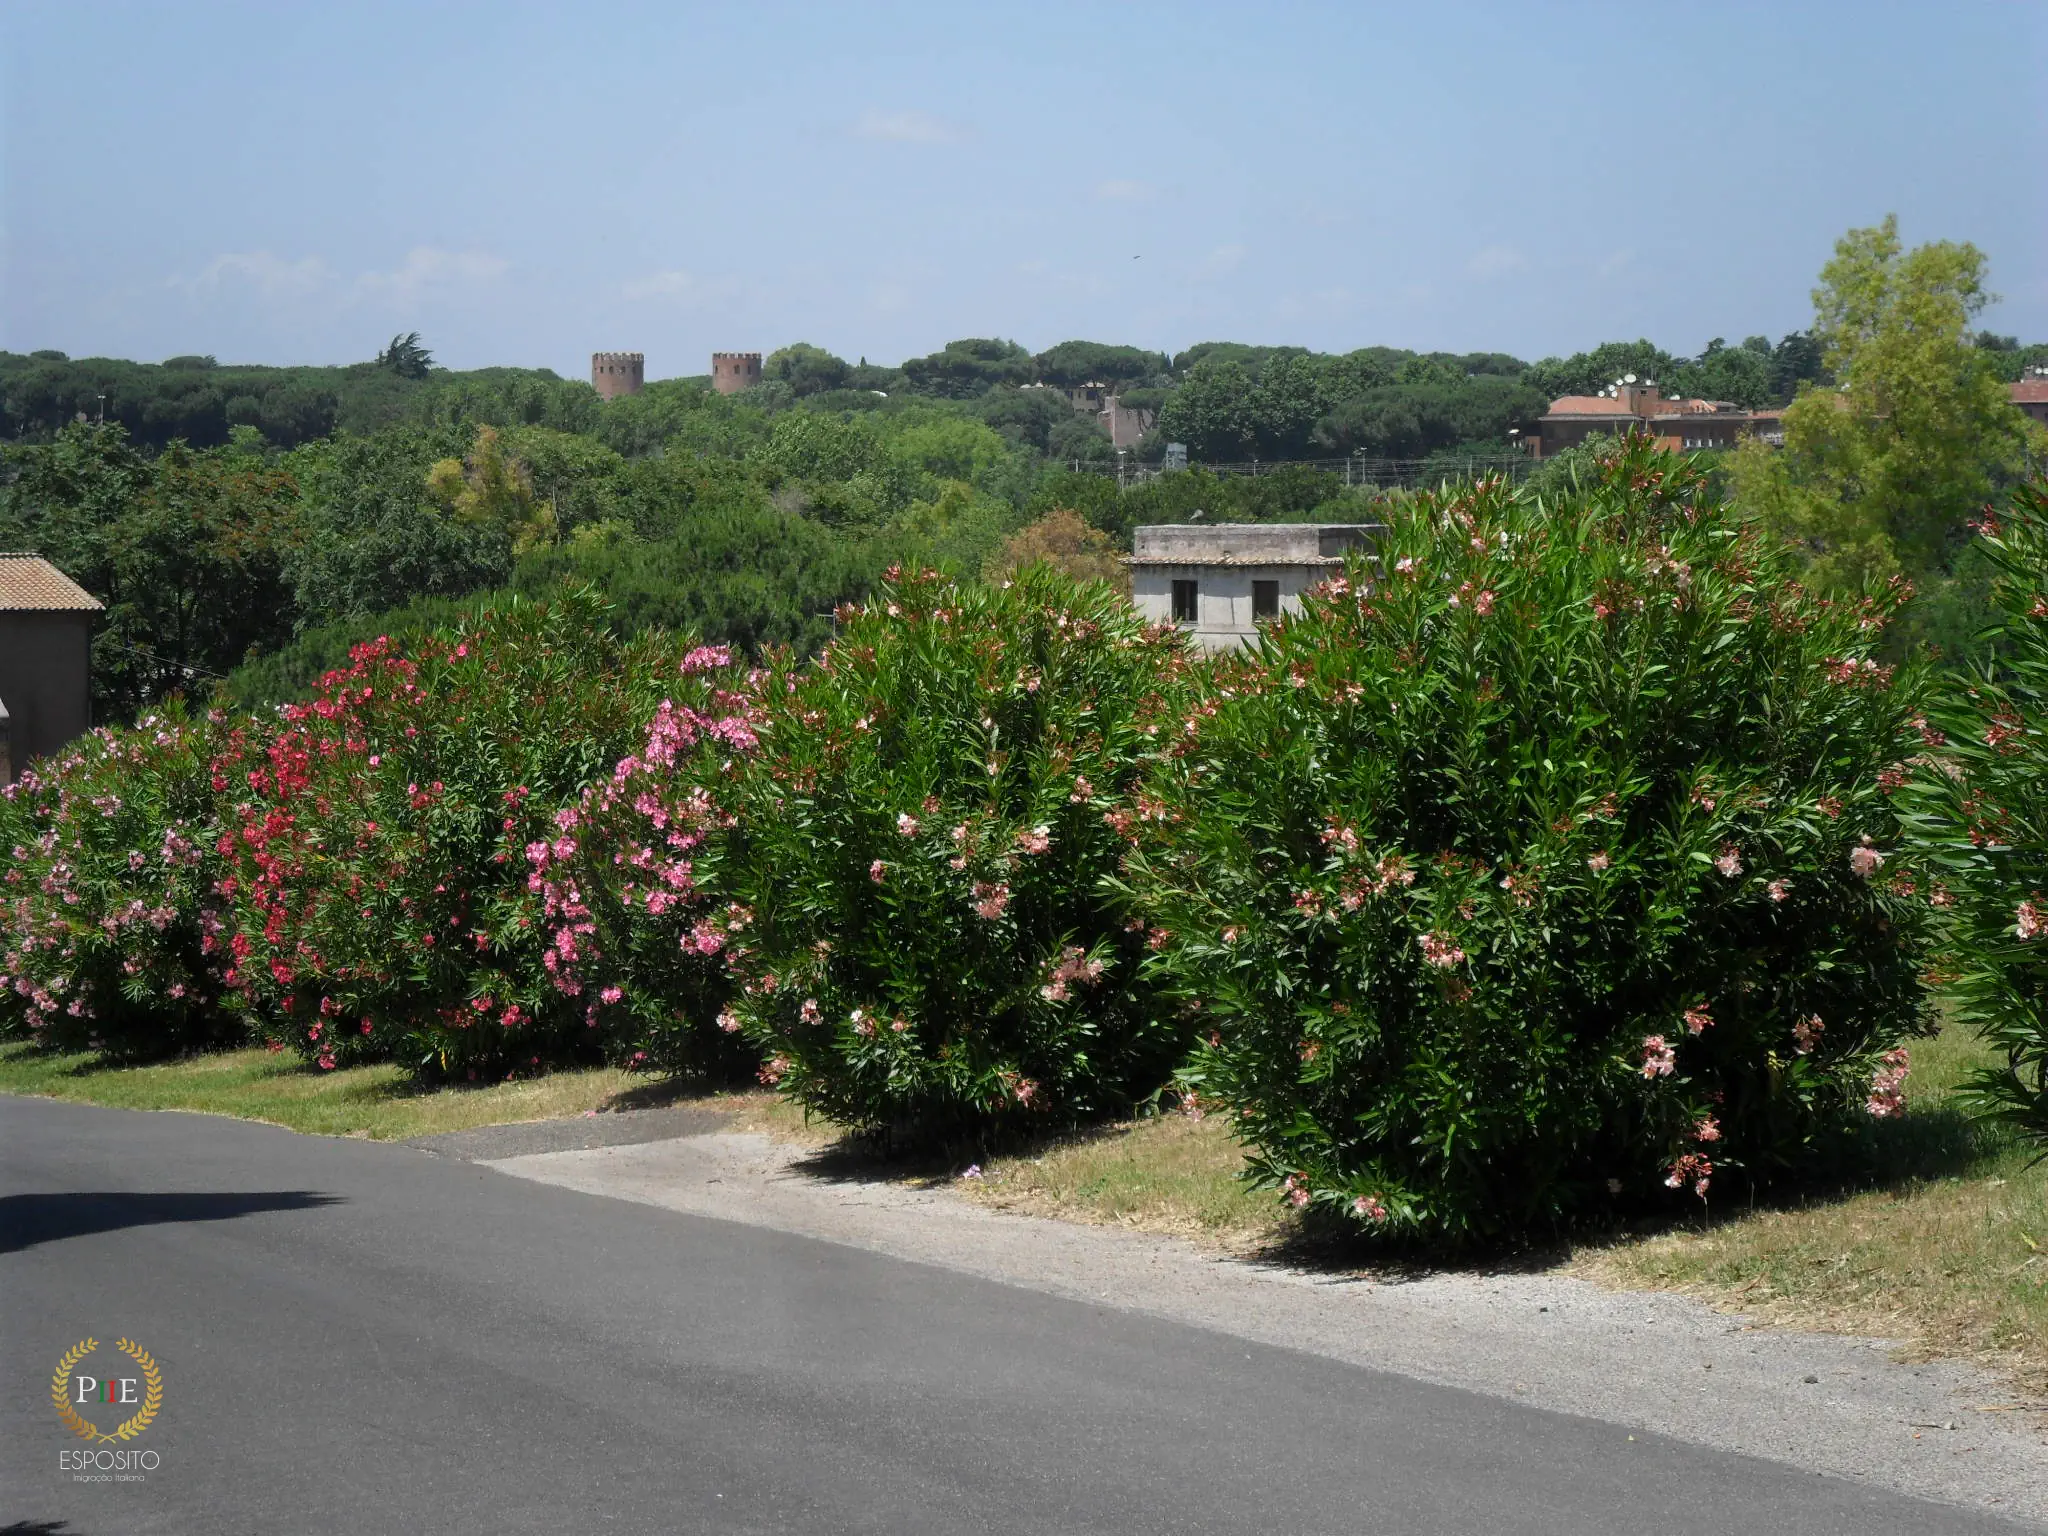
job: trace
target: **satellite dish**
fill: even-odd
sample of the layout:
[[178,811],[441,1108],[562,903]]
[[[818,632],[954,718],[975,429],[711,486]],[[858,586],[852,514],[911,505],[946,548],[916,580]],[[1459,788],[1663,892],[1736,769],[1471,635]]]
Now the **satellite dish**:
[[1626,384],[1633,384],[1637,382],[1637,377],[1633,372],[1627,373],[1623,376],[1622,382]]

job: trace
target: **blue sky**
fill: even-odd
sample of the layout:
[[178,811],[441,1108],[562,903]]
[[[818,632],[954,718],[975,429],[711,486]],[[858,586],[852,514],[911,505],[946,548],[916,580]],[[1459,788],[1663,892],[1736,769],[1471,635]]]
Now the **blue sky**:
[[1234,5],[850,5],[60,4],[12,0],[0,15],[0,347],[147,358],[208,351],[227,361],[338,362],[367,358],[396,331],[417,329],[446,364],[546,366],[581,376],[593,349],[643,350],[650,378],[706,371],[710,350],[766,350],[799,339],[888,363],[969,334],[1009,336],[1036,350],[1072,336],[1178,350],[1205,339],[1553,354],[1642,334],[1675,351],[1805,325],[1814,277],[1841,231],[1897,212],[1906,240],[1969,239],[1987,252],[2000,302],[1987,325],[2048,340],[2048,6],[2036,3]]

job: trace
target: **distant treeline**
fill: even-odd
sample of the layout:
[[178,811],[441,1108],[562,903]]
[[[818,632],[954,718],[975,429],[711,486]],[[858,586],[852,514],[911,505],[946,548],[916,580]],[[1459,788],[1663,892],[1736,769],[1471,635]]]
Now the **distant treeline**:
[[[1678,357],[1640,340],[1531,364],[1501,353],[1420,353],[1376,346],[1341,354],[1213,341],[1175,355],[1077,339],[1035,354],[1008,340],[967,338],[890,368],[797,343],[770,354],[757,388],[722,396],[702,377],[664,380],[605,404],[588,384],[539,369],[440,369],[417,335],[395,337],[370,361],[339,367],[244,367],[197,355],[153,363],[0,352],[0,548],[39,550],[108,604],[93,662],[98,713],[109,720],[235,672],[242,696],[269,700],[302,688],[360,637],[444,620],[452,605],[582,584],[602,590],[620,629],[683,628],[748,649],[819,644],[836,604],[865,594],[892,563],[918,563],[971,577],[996,564],[1026,525],[1064,508],[1125,549],[1134,526],[1203,515],[1218,521],[1373,519],[1383,492],[1292,460],[1416,460],[1452,476],[1507,455],[1558,395],[1593,392],[1627,371],[1655,377],[1673,391],[1752,406],[1782,402],[1827,371],[1813,337],[1798,332]],[[1175,475],[1127,476],[1094,406],[1067,393],[1097,384],[1158,419],[1128,467],[1156,463],[1169,440],[1186,444],[1197,469]],[[2048,351],[1983,333],[1961,344],[1976,362],[2012,378]],[[1269,468],[1260,476],[1212,475],[1198,467],[1256,459]],[[1575,472],[1563,459],[1539,471],[1548,480]]]
[[[984,421],[1020,446],[1068,463],[1113,458],[1102,424],[1072,407],[1059,391],[1099,383],[1120,393],[1126,406],[1160,413],[1140,457],[1156,458],[1167,440],[1184,442],[1198,461],[1332,456],[1360,452],[1382,458],[1420,458],[1449,449],[1499,449],[1513,429],[1527,430],[1555,396],[1596,391],[1626,371],[1656,377],[1677,392],[1754,407],[1787,404],[1802,381],[1826,378],[1818,348],[1807,332],[1794,332],[1773,343],[1758,335],[1732,346],[1717,338],[1693,357],[1671,354],[1648,341],[1610,342],[1570,357],[1528,363],[1504,353],[1421,353],[1378,346],[1332,355],[1295,347],[1206,342],[1174,355],[1121,345],[1069,340],[1037,354],[1001,339],[963,339],[894,367],[849,361],[802,342],[771,353],[750,403],[767,414],[790,407],[865,414],[910,404],[943,405]],[[208,356],[182,356],[159,363],[0,352],[0,440],[43,441],[77,420],[121,425],[135,447],[157,451],[177,439],[197,448],[225,446],[244,428],[272,449],[290,449],[342,432],[366,435],[391,426],[538,426],[594,437],[631,456],[662,447],[682,405],[708,385],[704,376],[666,381],[608,412],[587,383],[546,370],[504,367],[462,371],[434,367],[416,338],[397,338],[378,360],[328,368],[223,364]],[[2048,357],[2048,349],[1985,333],[1977,339],[2009,379]]]

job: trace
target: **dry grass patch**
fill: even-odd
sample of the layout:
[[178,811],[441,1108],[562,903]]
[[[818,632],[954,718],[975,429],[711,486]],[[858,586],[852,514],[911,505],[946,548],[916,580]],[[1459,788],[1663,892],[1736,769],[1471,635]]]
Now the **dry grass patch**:
[[1911,1358],[1961,1357],[2000,1371],[2029,1394],[2048,1394],[2048,1164],[2030,1164],[2032,1153],[1999,1130],[1962,1126],[1949,1099],[1957,1083],[1986,1058],[1975,1040],[1946,1037],[1913,1045],[1915,1075],[1902,1135],[1911,1135],[1917,1118],[1921,1140],[1902,1149],[1923,1162],[1880,1186],[1778,1209],[1761,1208],[1704,1225],[1580,1250],[1570,1269],[1613,1288],[1676,1290],[1772,1325],[1896,1338]]
[[698,1100],[705,1108],[727,1113],[731,1118],[726,1129],[732,1132],[763,1134],[780,1141],[820,1150],[845,1143],[846,1131],[835,1123],[806,1115],[801,1107],[764,1088],[715,1093]]
[[1202,1239],[1240,1250],[1268,1246],[1278,1240],[1287,1226],[1270,1191],[1251,1191],[1239,1179],[1244,1157],[1224,1118],[1165,1115],[1116,1125],[1066,1139],[1037,1154],[990,1158],[978,1179],[957,1179],[957,1188],[982,1203],[1025,1213]]

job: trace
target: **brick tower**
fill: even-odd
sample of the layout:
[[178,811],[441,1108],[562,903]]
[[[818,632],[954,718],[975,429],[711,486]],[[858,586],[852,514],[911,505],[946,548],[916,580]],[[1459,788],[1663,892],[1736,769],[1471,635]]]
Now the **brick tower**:
[[715,352],[712,357],[712,385],[715,391],[722,394],[735,394],[760,384],[762,377],[762,356],[759,352],[739,353]]
[[640,392],[644,383],[644,354],[637,352],[600,352],[592,354],[591,382],[603,401]]

